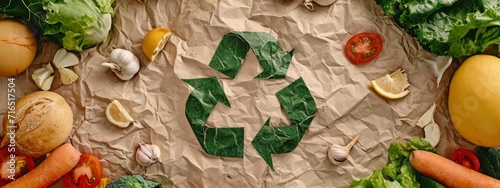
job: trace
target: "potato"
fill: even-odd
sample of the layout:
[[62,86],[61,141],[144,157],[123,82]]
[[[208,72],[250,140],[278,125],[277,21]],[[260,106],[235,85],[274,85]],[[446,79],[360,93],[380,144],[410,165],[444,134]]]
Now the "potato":
[[10,19],[0,19],[0,77],[9,77],[14,76],[22,72],[28,68],[31,64],[36,56],[37,48],[37,41],[33,32],[24,24],[16,20]]

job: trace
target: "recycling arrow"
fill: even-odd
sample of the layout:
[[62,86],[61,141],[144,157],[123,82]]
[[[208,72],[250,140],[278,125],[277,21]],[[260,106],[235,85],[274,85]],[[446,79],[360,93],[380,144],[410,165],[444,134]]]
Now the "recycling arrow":
[[284,126],[272,127],[269,125],[270,119],[268,119],[252,141],[252,144],[270,167],[274,170],[271,154],[278,154],[287,153],[293,151],[298,145],[313,119],[317,111],[316,105],[310,92],[302,78],[299,78],[288,86],[280,91],[276,94],[285,112],[289,117],[291,122],[291,126]]
[[209,77],[211,78],[188,79],[182,80],[194,88],[194,90],[189,96],[186,103],[186,116],[201,146],[207,153],[215,156],[230,157],[243,157],[244,133],[244,129],[239,127],[221,128],[212,128],[205,125],[205,123],[209,117],[211,112],[219,101],[229,107],[230,105],[226,96],[216,77]]
[[[192,86],[193,90],[188,97],[186,104],[186,116],[201,146],[206,153],[216,156],[242,158],[244,154],[244,127],[219,127],[215,128],[206,126],[205,124],[216,104],[220,102],[227,106],[231,107],[227,98],[221,86],[216,77],[208,77],[210,78],[184,79],[182,80]],[[270,167],[274,169],[271,155],[291,152],[297,147],[313,119],[317,111],[315,102],[303,79],[299,78],[276,94],[283,108],[290,119],[291,125],[287,126],[271,127],[269,117],[252,141],[252,144]],[[274,38],[267,33],[251,32],[232,32],[224,36],[219,45],[209,65],[213,68],[234,79],[248,51],[251,47],[264,71],[255,77],[265,79],[276,78],[284,78],[293,55],[293,50],[287,53],[283,51]]]
[[231,32],[224,36],[218,46],[209,64],[210,67],[234,79],[238,72],[249,49],[252,48],[252,50],[256,56],[263,70],[260,74],[255,77],[263,79],[268,78],[284,78],[288,69],[292,57],[294,52],[294,48],[289,53],[283,51],[274,37],[270,34],[259,32]]

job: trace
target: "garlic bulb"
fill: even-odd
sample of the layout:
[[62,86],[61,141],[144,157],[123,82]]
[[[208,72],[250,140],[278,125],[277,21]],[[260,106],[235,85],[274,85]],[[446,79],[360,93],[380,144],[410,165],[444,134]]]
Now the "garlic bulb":
[[112,62],[107,62],[100,64],[103,66],[110,68],[120,79],[125,81],[130,79],[138,72],[140,68],[140,64],[139,60],[132,52],[122,49],[115,49],[111,52],[110,57],[110,61]]
[[342,146],[337,144],[333,144],[328,148],[328,152],[327,154],[329,159],[333,164],[338,165],[339,165],[346,161],[350,151],[353,146],[357,141],[360,137],[360,135],[356,135],[346,146]]
[[322,6],[327,6],[331,5],[337,1],[338,0],[304,0],[304,5],[310,10],[314,10],[313,3],[314,2],[319,5]]
[[156,162],[158,162],[159,158],[160,158],[161,154],[160,148],[156,145],[152,144],[148,144],[140,143],[138,149],[137,147],[135,158],[138,163],[142,166],[146,167],[151,165]]

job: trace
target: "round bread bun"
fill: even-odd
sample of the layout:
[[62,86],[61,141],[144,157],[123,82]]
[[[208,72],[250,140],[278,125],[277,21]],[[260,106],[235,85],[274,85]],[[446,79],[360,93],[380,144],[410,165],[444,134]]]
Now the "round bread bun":
[[15,105],[15,114],[11,114],[16,118],[9,117],[9,113],[6,113],[3,119],[3,123],[4,137],[2,141],[2,146],[14,147],[18,151],[31,157],[37,158],[46,154],[53,150],[65,142],[68,138],[71,132],[73,124],[73,114],[70,107],[63,97],[56,93],[49,91],[37,91],[20,98]]

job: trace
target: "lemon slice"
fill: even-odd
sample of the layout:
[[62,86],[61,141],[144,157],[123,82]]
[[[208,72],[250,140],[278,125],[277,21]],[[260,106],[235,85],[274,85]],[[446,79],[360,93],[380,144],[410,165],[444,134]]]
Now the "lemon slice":
[[164,47],[169,39],[171,35],[171,31],[169,29],[165,28],[155,28],[147,33],[144,38],[142,42],[142,49],[145,55],[152,61],[154,61],[159,51],[161,51]]
[[409,90],[406,89],[410,86],[407,75],[405,71],[405,70],[400,68],[392,73],[391,74],[387,74],[381,77],[371,81],[370,82],[375,91],[382,96],[389,99],[397,99],[402,98],[409,94]]
[[117,100],[113,100],[107,107],[105,112],[107,120],[111,123],[119,127],[124,128],[128,127],[134,120],[133,119],[125,109]]

